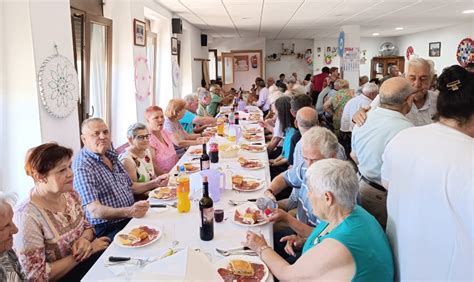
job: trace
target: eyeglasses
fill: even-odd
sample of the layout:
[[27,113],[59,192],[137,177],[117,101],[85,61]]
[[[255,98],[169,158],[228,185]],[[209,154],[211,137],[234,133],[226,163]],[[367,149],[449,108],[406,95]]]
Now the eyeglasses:
[[135,138],[140,141],[149,140],[151,135],[152,134],[147,134],[145,135],[137,135]]

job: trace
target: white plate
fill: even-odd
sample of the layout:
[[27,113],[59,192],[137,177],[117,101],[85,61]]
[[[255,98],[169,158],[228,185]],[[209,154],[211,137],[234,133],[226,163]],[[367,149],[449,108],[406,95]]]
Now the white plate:
[[[190,149],[189,155],[195,157],[199,156],[199,158],[202,154],[202,149],[192,149],[191,151]],[[201,151],[199,153],[195,152],[192,151],[196,151],[199,150]]]
[[[149,197],[148,201],[158,202],[162,202],[175,201],[177,198],[177,196],[173,198],[163,199],[159,199],[151,196],[152,193],[154,193],[154,191],[158,191],[162,188],[165,188],[163,187],[159,187],[155,189],[151,191],[150,190]],[[172,187],[168,186],[168,188],[178,189],[176,188],[178,187]]]
[[250,167],[252,168],[243,167],[240,163],[239,161],[239,165],[242,169],[253,170],[257,170],[262,169],[266,166],[265,165],[261,160],[255,159],[249,159],[247,160],[254,161],[260,161],[258,162],[262,165],[259,167]]
[[[214,264],[216,271],[216,273],[219,268],[227,268],[231,260],[235,260],[238,259],[247,261],[253,263],[258,263],[263,265],[264,267],[264,275],[262,279],[259,281],[266,281],[268,278],[269,274],[269,270],[268,268],[262,260],[258,257],[254,256],[236,255],[233,255],[224,258],[220,260],[215,263]],[[219,275],[218,273],[219,277],[222,277]]]
[[[155,242],[161,238],[162,234],[162,230],[159,228],[155,226],[142,224],[142,225],[127,226],[115,235],[114,240],[113,240],[115,244],[121,247],[126,248],[131,248],[131,249],[144,247],[149,245]],[[157,237],[147,243],[143,245],[137,246],[130,246],[124,245],[119,242],[118,237],[121,234],[128,234],[132,229],[140,227],[141,226],[146,226],[153,229],[157,230],[159,232]]]
[[235,187],[235,184],[232,184],[233,189],[237,191],[244,192],[253,192],[262,189],[264,186],[264,182],[265,181],[254,178],[248,177],[244,177],[244,180],[247,179],[258,181],[260,183],[258,187],[254,189],[248,190],[250,189],[243,189]]
[[266,146],[264,145],[253,145],[249,144],[247,145],[254,146],[258,146],[262,149],[259,151],[255,151],[247,149],[244,149],[242,146],[241,144],[241,148],[239,149],[246,151],[246,152],[255,153],[259,153],[266,152]]
[[250,225],[251,224],[245,224],[235,220],[234,218],[235,214],[235,211],[238,210],[242,214],[244,214],[246,209],[249,207],[253,208],[254,209],[258,209],[255,203],[248,203],[241,205],[233,209],[232,210],[229,216],[230,217],[231,217],[232,222],[238,225],[248,227],[254,227],[264,225],[268,223],[269,222],[268,219],[265,214],[261,211],[261,212],[263,215],[267,220],[260,222],[259,223]]

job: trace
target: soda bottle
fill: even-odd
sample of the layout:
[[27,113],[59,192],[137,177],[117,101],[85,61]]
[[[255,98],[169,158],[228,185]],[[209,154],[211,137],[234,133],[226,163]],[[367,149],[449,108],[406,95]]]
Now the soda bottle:
[[177,195],[177,208],[178,212],[183,213],[189,212],[190,208],[190,201],[189,197],[190,185],[189,176],[186,174],[184,166],[180,166],[180,172],[178,180]]
[[208,180],[207,176],[203,176],[203,197],[199,200],[199,205],[201,217],[200,232],[200,236],[201,240],[205,241],[209,241],[213,239],[214,233],[213,222],[214,224],[214,219],[213,200],[209,196]]
[[234,123],[235,125],[239,125],[239,113],[240,112],[236,111],[234,117]]
[[209,155],[211,163],[218,163],[219,159],[219,155],[218,144],[215,138],[211,138],[211,139],[209,142]]

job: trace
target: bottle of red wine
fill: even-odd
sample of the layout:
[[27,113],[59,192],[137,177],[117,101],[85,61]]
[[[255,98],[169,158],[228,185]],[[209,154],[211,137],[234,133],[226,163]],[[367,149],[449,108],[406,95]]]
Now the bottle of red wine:
[[203,151],[200,160],[200,165],[201,171],[206,170],[210,168],[210,158],[208,154],[207,155],[206,144],[203,144]]
[[203,176],[203,197],[200,199],[199,204],[200,212],[201,216],[200,235],[201,240],[205,241],[209,241],[213,239],[214,233],[214,229],[213,225],[214,223],[214,219],[213,200],[209,196],[208,180],[207,176]]

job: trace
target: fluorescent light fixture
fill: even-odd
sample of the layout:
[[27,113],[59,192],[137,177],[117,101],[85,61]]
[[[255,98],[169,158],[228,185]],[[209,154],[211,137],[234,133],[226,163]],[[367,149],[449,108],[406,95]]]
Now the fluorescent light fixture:
[[474,10],[466,10],[461,13],[465,14],[469,14],[474,13]]
[[372,36],[379,36],[381,34],[377,33],[372,33]]
[[401,27],[396,27],[395,30],[403,30],[405,28]]

